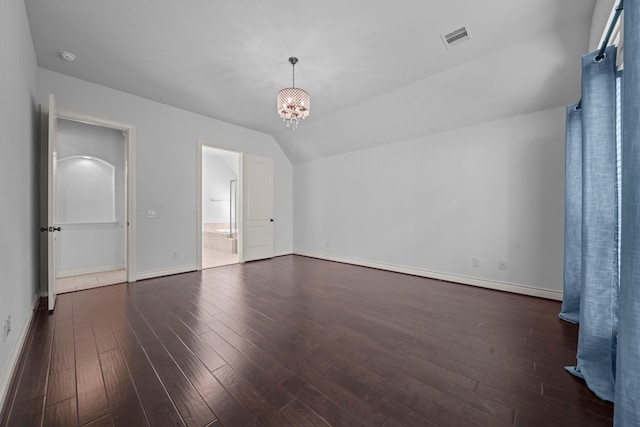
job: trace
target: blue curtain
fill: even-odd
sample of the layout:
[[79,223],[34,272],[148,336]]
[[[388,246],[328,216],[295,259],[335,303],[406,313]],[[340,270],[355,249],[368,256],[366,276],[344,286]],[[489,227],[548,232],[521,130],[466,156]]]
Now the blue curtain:
[[[619,282],[618,255],[618,182],[616,138],[616,47],[606,48],[604,58],[597,60],[598,51],[582,56],[582,185],[581,284],[579,292],[579,321],[580,325],[576,366],[567,368],[572,374],[585,379],[588,387],[603,400],[613,401],[615,393],[615,372]],[[568,301],[576,296],[569,294]]]
[[582,239],[582,110],[578,103],[567,107],[566,116],[565,176],[565,220],[563,301],[562,310],[559,317],[572,323],[578,323],[579,319],[581,279]]
[[640,6],[637,1],[633,0],[625,3],[624,22],[625,70],[622,88],[623,104],[622,126],[623,130],[622,148],[622,227],[619,323],[617,364],[618,374],[616,380],[614,426],[640,426],[640,242],[640,63]]

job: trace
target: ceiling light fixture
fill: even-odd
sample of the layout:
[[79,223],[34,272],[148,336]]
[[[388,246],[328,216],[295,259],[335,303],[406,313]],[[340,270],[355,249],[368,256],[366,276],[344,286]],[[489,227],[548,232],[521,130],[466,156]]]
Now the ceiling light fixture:
[[298,61],[297,57],[290,57],[289,61],[292,65],[292,87],[283,89],[278,92],[278,113],[285,123],[287,127],[291,127],[294,131],[297,128],[299,120],[308,118],[310,110],[310,96],[306,91],[295,87],[295,66]]
[[73,61],[76,59],[76,55],[70,52],[64,50],[59,52],[60,57],[65,60],[68,61],[72,62]]

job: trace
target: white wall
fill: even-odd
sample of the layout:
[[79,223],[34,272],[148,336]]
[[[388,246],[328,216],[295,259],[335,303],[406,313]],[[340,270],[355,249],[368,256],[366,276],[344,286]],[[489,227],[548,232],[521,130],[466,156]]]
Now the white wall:
[[[276,254],[292,252],[292,168],[291,163],[271,136],[250,130],[88,82],[39,68],[37,72],[38,100],[44,103],[50,92],[54,94],[59,108],[136,126],[137,210],[137,274],[158,272],[196,266],[197,152],[197,140],[201,139],[213,145],[275,158],[275,217],[274,246]],[[156,218],[146,218],[146,210],[156,210]]]
[[4,399],[20,343],[21,332],[30,319],[37,289],[37,230],[37,206],[36,135],[37,119],[35,101],[36,71],[36,59],[23,0],[1,0],[0,5],[0,302],[0,328],[10,314],[13,329],[4,341],[0,336],[0,405]]
[[238,179],[238,173],[239,157],[236,153],[235,168],[232,168],[225,160],[209,150],[205,147],[202,158],[203,166],[202,171],[203,205],[203,223],[229,223],[230,211],[230,180]]
[[589,52],[600,48],[601,44],[601,39],[604,32],[608,27],[607,25],[613,8],[618,4],[619,0],[597,0],[592,17],[589,38]]
[[[111,223],[100,221],[102,223],[86,223],[86,219],[81,219],[82,224],[74,220],[72,224],[62,224],[63,231],[57,235],[57,270],[58,276],[87,273],[93,271],[124,268],[126,252],[125,179],[125,140],[122,131],[66,120],[59,120],[57,137],[58,161],[73,156],[88,156],[108,162],[114,169],[115,194],[111,203],[115,202],[115,218],[110,218]],[[58,222],[64,222],[60,214],[65,211],[65,189],[58,186]],[[97,200],[91,200],[91,195],[96,196],[101,189],[94,187],[89,189],[92,194],[81,202],[87,205],[98,206]],[[113,212],[99,212],[102,218],[113,216]],[[80,176],[77,180],[87,184],[87,179]],[[96,160],[78,160],[82,162],[96,162]],[[77,218],[79,213],[73,212],[73,218]],[[62,169],[58,167],[59,177]]]
[[[522,287],[542,288],[540,295],[558,297],[562,287],[563,257],[564,169],[564,108],[559,108],[510,118],[378,147],[294,165],[294,252],[387,267],[429,276],[449,275],[452,280],[526,292]],[[498,261],[507,261],[507,270],[498,269]],[[480,268],[472,267],[473,257],[480,259]]]

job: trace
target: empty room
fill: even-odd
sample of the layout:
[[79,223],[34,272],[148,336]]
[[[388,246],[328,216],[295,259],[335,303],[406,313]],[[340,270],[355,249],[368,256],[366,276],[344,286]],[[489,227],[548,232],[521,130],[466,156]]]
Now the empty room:
[[158,1],[3,0],[0,4],[0,274],[0,427],[59,426],[226,426],[640,426],[640,133],[640,6],[637,0],[339,1],[314,2],[203,0],[187,2]]

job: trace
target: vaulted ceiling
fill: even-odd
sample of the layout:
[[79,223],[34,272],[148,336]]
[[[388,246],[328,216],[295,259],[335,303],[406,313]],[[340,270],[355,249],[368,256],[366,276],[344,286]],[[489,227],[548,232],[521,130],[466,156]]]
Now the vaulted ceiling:
[[[580,55],[586,52],[595,0],[451,0],[445,1],[399,0],[392,1],[362,0],[287,1],[281,0],[120,0],[98,1],[76,0],[25,0],[38,62],[41,67],[272,135],[294,163],[563,105],[579,98]],[[294,131],[287,129],[275,111],[277,90],[291,85],[290,55],[301,59],[296,68],[296,85],[311,93],[311,115]],[[446,50],[440,36],[467,25],[472,39]],[[69,50],[78,56],[74,63],[60,59],[59,50]]]

